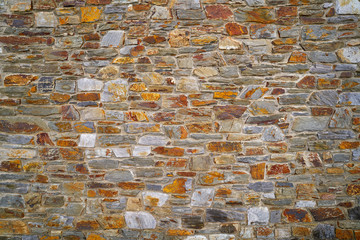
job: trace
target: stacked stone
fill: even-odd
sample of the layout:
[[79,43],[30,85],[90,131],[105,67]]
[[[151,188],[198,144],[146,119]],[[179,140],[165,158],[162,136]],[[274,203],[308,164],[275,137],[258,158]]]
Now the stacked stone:
[[360,4],[357,0],[80,0],[1,0],[0,8],[0,240],[63,240],[168,239],[207,240],[252,239],[360,239],[360,64],[359,16]]

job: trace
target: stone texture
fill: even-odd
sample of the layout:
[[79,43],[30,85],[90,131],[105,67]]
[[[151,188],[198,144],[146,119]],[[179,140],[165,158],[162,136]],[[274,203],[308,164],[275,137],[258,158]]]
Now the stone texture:
[[150,214],[146,212],[125,212],[125,218],[126,224],[129,228],[134,229],[154,229],[156,226],[156,221],[154,217]]
[[193,194],[191,198],[191,206],[198,207],[210,207],[212,203],[214,196],[214,189],[209,188],[205,188],[203,189],[195,189]]
[[101,41],[101,46],[106,47],[119,47],[123,44],[125,36],[125,32],[124,31],[112,30],[110,31],[108,31],[103,37]]
[[268,224],[269,220],[269,211],[267,207],[254,207],[249,209],[248,210],[248,224],[251,225],[264,225]]

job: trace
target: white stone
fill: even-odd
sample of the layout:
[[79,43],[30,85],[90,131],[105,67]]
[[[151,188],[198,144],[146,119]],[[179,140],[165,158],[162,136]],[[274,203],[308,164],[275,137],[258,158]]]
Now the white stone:
[[128,228],[135,229],[152,229],[156,228],[156,221],[154,217],[150,214],[146,212],[141,211],[139,212],[126,212],[125,215],[125,220]]
[[265,193],[261,195],[265,198],[272,199],[276,199],[275,193],[273,192],[269,193]]
[[96,134],[81,134],[80,136],[80,140],[78,146],[81,147],[95,147],[96,139]]
[[206,240],[208,239],[204,236],[200,235],[195,235],[197,236],[189,236],[184,240]]
[[220,40],[219,45],[219,49],[222,50],[237,50],[242,48],[241,42],[237,41],[230,37],[224,37]]
[[287,239],[285,238],[290,238],[291,236],[291,230],[286,228],[277,228],[279,229],[275,229],[275,234],[278,238]]
[[360,14],[360,4],[359,0],[336,0],[335,7],[336,13],[339,14]]
[[250,227],[245,227],[241,229],[240,232],[240,237],[243,239],[252,239],[254,238],[253,229]]
[[181,79],[177,81],[177,91],[182,92],[191,93],[195,93],[199,92],[199,88],[198,83],[196,78],[190,77],[186,77],[188,78],[181,78]]
[[104,47],[118,47],[122,45],[124,41],[125,36],[125,32],[121,30],[109,30],[102,39],[101,42],[101,46]]
[[133,150],[133,156],[137,157],[141,157],[148,156],[151,152],[151,147],[149,146],[135,146]]
[[39,27],[55,27],[56,25],[56,19],[54,14],[52,13],[54,12],[36,12],[35,14],[35,18],[36,26]]
[[150,145],[159,146],[163,146],[167,145],[168,142],[169,144],[170,139],[168,137],[160,135],[146,135],[141,137],[140,136],[138,143],[142,145]]
[[85,154],[87,158],[101,158],[99,157],[110,158],[112,155],[112,151],[111,149],[103,148],[99,148],[95,149],[87,149],[85,150]]
[[130,150],[127,148],[114,148],[112,149],[116,157],[120,158],[129,157],[130,157]]
[[105,114],[103,110],[98,108],[88,108],[81,111],[81,115],[83,120],[104,120],[105,118]]
[[212,234],[214,235],[210,235],[209,238],[211,240],[235,240],[235,235],[229,234]]
[[316,206],[316,202],[315,201],[311,201],[304,200],[296,202],[295,207],[298,208],[307,208],[307,207],[311,208]]
[[114,80],[106,82],[105,84],[103,93],[101,95],[101,101],[104,102],[118,102],[125,101],[127,96],[127,82],[126,80],[118,79],[116,80]]
[[104,84],[102,81],[93,79],[86,78],[82,78],[77,81],[78,89],[80,91],[98,91],[102,90]]
[[281,141],[285,139],[285,135],[284,134],[280,128],[276,126],[272,126],[267,128],[266,128],[263,134],[262,138],[264,141],[271,142],[276,142]]
[[338,54],[338,55],[342,61],[342,62],[351,63],[360,63],[360,48],[358,47],[348,47],[346,48],[341,49],[337,52]]
[[218,75],[218,71],[215,68],[211,67],[199,67],[194,69],[193,74],[199,77],[204,78],[210,77]]
[[153,15],[151,17],[152,19],[161,20],[172,19],[171,13],[169,9],[166,7],[157,6],[153,6],[152,9]]
[[169,198],[169,195],[164,193],[149,191],[145,191],[147,192],[143,192],[142,195],[144,203],[147,206],[163,206]]
[[125,120],[125,113],[123,111],[113,110],[107,110],[105,114],[106,115],[106,119],[108,120],[123,121]]
[[202,189],[196,189],[193,194],[191,200],[191,206],[204,207],[210,207],[212,203],[214,196],[214,189],[212,188],[204,188]]
[[269,220],[269,211],[267,207],[253,207],[248,210],[248,225],[256,225],[258,224],[263,225],[268,224]]

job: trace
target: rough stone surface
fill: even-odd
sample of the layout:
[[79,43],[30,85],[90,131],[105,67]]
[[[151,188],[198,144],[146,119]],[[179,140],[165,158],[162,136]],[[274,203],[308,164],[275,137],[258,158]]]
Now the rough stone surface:
[[360,199],[360,50],[359,32],[360,4],[357,0],[119,0],[0,0],[0,240],[100,240],[171,239],[206,240],[271,239],[360,239],[359,209]]

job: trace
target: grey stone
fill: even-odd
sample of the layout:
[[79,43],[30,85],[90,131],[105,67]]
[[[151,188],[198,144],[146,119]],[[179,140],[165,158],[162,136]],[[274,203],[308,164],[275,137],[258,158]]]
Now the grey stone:
[[[1,182],[0,185],[0,192],[3,193],[18,193],[23,194],[28,192],[29,190],[29,184],[20,183],[8,182]],[[4,175],[0,175],[1,179],[5,180],[4,179],[3,176],[5,175],[3,174]]]
[[151,146],[134,146],[133,152],[133,156],[136,157],[142,157],[150,155],[151,151]]
[[254,101],[250,106],[249,110],[252,114],[257,115],[264,115],[271,114],[275,112],[277,107],[274,101]]
[[208,239],[204,236],[200,235],[196,235],[194,236],[190,236],[185,239],[186,240],[206,240]]
[[195,156],[191,158],[190,167],[191,170],[196,171],[208,170],[210,168],[211,164],[211,160],[210,156]]
[[310,73],[325,74],[331,72],[333,70],[332,65],[326,65],[318,63],[313,64],[310,68]]
[[146,135],[141,137],[140,137],[138,141],[139,144],[144,145],[162,146],[164,146],[168,144],[170,140],[168,137],[160,135]]
[[125,32],[121,30],[110,30],[104,35],[101,41],[101,46],[104,47],[119,47],[123,45],[124,40],[125,36]]
[[348,23],[357,22],[358,20],[359,19],[355,16],[333,16],[335,17],[331,17],[327,18],[328,23]]
[[281,211],[279,210],[273,210],[275,211],[270,211],[270,223],[280,223],[281,221]]
[[209,236],[209,240],[231,240],[235,239],[235,235],[229,234],[212,234],[210,235]]
[[151,10],[152,12],[151,18],[154,19],[159,20],[163,20],[172,19],[171,13],[169,9],[167,7],[157,6],[153,6]]
[[140,211],[138,212],[125,212],[125,219],[127,226],[128,227],[132,229],[152,229],[156,228],[156,220],[151,214],[147,212]]
[[360,92],[345,92],[340,94],[340,99],[339,103],[341,104],[354,106],[352,105],[360,105]]
[[68,203],[65,210],[66,214],[70,216],[80,216],[80,215],[83,211],[84,210],[84,206],[80,203]]
[[252,7],[263,6],[265,5],[265,0],[246,0],[247,5]]
[[262,192],[266,193],[273,192],[274,190],[274,184],[271,182],[257,182],[253,183],[249,183],[248,185],[248,188],[255,191],[256,192]]
[[124,182],[133,180],[133,176],[131,172],[128,170],[113,170],[115,171],[108,172],[105,176],[105,180],[112,182]]
[[88,164],[90,168],[99,169],[116,169],[118,167],[119,163],[119,161],[115,160],[103,159],[105,160],[92,160],[88,161]]
[[360,148],[358,148],[352,151],[352,160],[355,161],[360,161]]
[[249,208],[248,213],[248,225],[264,225],[268,224],[269,220],[269,211],[267,207],[252,207],[254,208]]
[[37,91],[41,93],[45,93],[52,92],[54,87],[54,78],[52,77],[41,77],[38,82],[37,87]]
[[309,95],[310,94],[303,93],[299,93],[301,94],[291,94],[281,95],[279,98],[279,104],[283,105],[298,104],[305,104],[306,101]]
[[245,214],[237,212],[238,211],[226,211],[218,209],[206,209],[206,221],[209,222],[222,222],[237,221],[241,221],[245,220]]
[[127,96],[127,82],[126,80],[118,79],[116,80],[114,80],[106,82],[105,84],[103,93],[101,95],[101,101],[104,102],[121,102],[126,100]]
[[35,19],[36,27],[55,27],[57,23],[56,22],[56,18],[53,12],[36,12],[35,15]]
[[163,170],[158,168],[136,168],[135,172],[136,176],[136,177],[151,178],[155,178],[162,177],[163,175]]
[[127,198],[125,197],[121,197],[116,199],[118,200],[116,201],[110,202],[106,202],[106,208],[109,209],[124,210],[126,207]]
[[68,80],[58,80],[55,85],[55,89],[57,92],[68,93],[75,93],[75,87],[76,81]]
[[177,0],[174,6],[174,9],[180,9],[187,10],[191,9],[194,10],[199,9],[201,8],[200,1],[201,0]]
[[307,64],[289,64],[283,67],[283,72],[295,73],[299,73],[306,72],[309,70],[309,65]]
[[337,53],[342,62],[349,63],[360,63],[360,48],[358,47],[346,47],[348,48],[343,48],[337,51]]
[[[338,93],[336,91],[332,90],[325,90],[323,91],[313,92],[310,97],[308,103],[308,104],[312,105],[329,106],[334,106],[338,103],[339,99]],[[359,101],[360,99],[360,93],[359,95]]]
[[177,9],[176,12],[178,19],[183,20],[201,20],[206,18],[205,13],[203,11],[199,10],[187,10]]
[[46,221],[48,226],[51,226],[52,229],[69,229],[74,227],[73,223],[74,221],[74,217],[67,216],[61,215],[51,215]]
[[305,200],[300,200],[302,201],[297,201],[295,205],[296,208],[312,208],[316,206],[316,202],[315,201]]
[[331,225],[327,224],[319,224],[313,231],[313,235],[314,239],[324,240],[328,240],[336,238],[335,237],[335,227]]
[[266,128],[263,134],[262,139],[265,141],[270,142],[274,142],[281,141],[285,139],[285,136],[281,129],[276,126],[271,126],[267,128]]
[[321,117],[303,116],[299,116],[301,117],[296,117],[293,122],[292,130],[299,132],[304,131],[316,131],[323,130],[327,127],[329,119],[329,117]]
[[350,160],[350,154],[348,153],[335,153],[334,155],[333,153],[333,158],[334,162],[349,162]]
[[328,131],[320,132],[318,133],[318,137],[321,141],[322,139],[329,140],[342,140],[351,139],[356,137],[355,133],[351,130],[337,130],[335,131]]
[[[33,139],[34,139],[33,136],[23,135],[7,135],[6,137],[6,141],[9,143],[14,144],[25,145],[30,144]],[[0,134],[0,140],[1,138],[2,134],[1,136]]]
[[24,208],[25,206],[25,202],[22,196],[20,195],[4,195],[0,197],[0,207],[13,208]]
[[127,135],[116,135],[118,136],[110,135],[103,135],[99,137],[98,140],[101,146],[114,146],[120,144],[136,144],[136,140],[135,136]]
[[329,52],[324,52],[316,51],[314,52],[310,52],[308,55],[308,59],[309,57],[310,61],[315,62],[332,63],[337,61],[337,57],[335,53]]
[[204,222],[202,216],[186,215],[181,217],[181,223],[182,227],[186,228],[195,229],[202,229],[204,226]]
[[330,120],[329,127],[332,128],[351,128],[352,114],[352,112],[350,108],[337,108],[334,114]]
[[195,93],[199,92],[199,88],[197,79],[193,77],[187,77],[185,78],[181,78],[181,79],[177,81],[177,91],[182,92],[191,93]]
[[214,189],[212,188],[205,188],[201,189],[195,189],[191,199],[191,206],[202,207],[210,207],[212,203],[214,196]]
[[350,209],[348,209],[348,213],[349,219],[354,220],[360,220],[360,207],[358,206]]
[[301,36],[303,40],[323,41],[328,40],[334,40],[336,37],[337,32],[335,27],[325,27],[321,25],[310,25],[308,26],[304,26],[302,30]]
[[82,78],[77,81],[78,90],[81,91],[98,91],[102,90],[104,84],[103,82],[99,80],[86,78]]
[[249,134],[255,134],[260,133],[262,132],[264,128],[262,127],[256,126],[252,126],[246,125],[245,127],[244,125],[243,131],[244,133]]
[[[253,85],[252,85],[245,88],[240,96],[240,98],[253,99],[258,99],[260,98],[266,93],[267,89],[259,86]],[[250,96],[248,96],[250,92],[251,92]]]
[[279,206],[283,206],[290,205],[292,204],[292,200],[290,199],[284,198],[286,199],[263,199],[262,202],[267,205]]
[[359,1],[355,0],[336,0],[335,5],[335,9],[337,14],[360,14],[360,5]]
[[236,66],[228,66],[224,67],[220,67],[219,70],[220,76],[226,78],[237,78],[239,75],[238,71],[238,67]]

